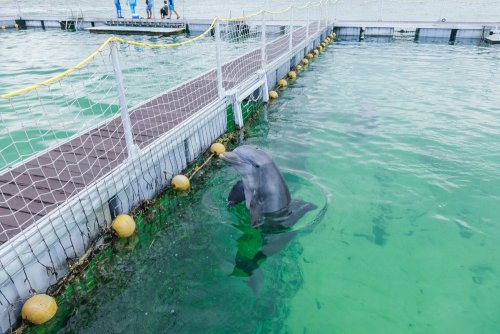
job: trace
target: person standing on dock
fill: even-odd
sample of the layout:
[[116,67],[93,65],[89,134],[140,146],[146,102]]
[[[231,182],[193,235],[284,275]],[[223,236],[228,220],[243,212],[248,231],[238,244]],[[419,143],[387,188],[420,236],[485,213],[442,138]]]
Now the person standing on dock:
[[163,19],[168,17],[168,5],[166,0],[164,2],[164,6],[162,7],[160,11],[161,17]]
[[168,19],[171,19],[172,12],[173,12],[177,15],[177,19],[181,18],[180,17],[178,13],[176,11],[174,5],[174,0],[168,0],[169,8],[169,15]]
[[121,13],[121,7],[120,0],[114,0],[114,2],[116,9],[117,17],[119,18],[123,18],[122,14]]
[[135,14],[136,0],[128,0],[128,3],[132,14]]
[[152,18],[152,12],[154,4],[154,0],[146,0],[146,6],[147,4],[146,10],[147,18],[150,19]]

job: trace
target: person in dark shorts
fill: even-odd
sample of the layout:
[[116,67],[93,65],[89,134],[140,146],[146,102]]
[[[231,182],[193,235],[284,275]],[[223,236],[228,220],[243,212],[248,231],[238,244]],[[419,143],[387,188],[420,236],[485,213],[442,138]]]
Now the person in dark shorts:
[[168,5],[166,0],[164,2],[164,6],[162,7],[160,11],[161,17],[163,19],[168,17]]
[[177,19],[181,18],[180,17],[178,13],[176,11],[174,5],[174,0],[168,0],[169,10],[169,17],[168,17],[170,20],[171,16],[172,12],[173,12],[177,15]]
[[146,9],[147,19],[151,19],[152,17],[152,9],[154,5],[154,0],[146,0]]

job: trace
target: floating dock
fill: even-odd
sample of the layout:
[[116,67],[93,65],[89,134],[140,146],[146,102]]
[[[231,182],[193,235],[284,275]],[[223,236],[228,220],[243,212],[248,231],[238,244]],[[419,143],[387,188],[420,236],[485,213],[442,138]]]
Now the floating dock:
[[[492,31],[500,30],[500,21],[480,21],[476,22],[444,21],[381,21],[359,20],[334,20],[333,25],[338,36],[342,37],[363,39],[365,37],[381,37],[390,38],[402,36],[416,39],[414,40],[433,38],[452,41],[463,39],[486,39]],[[0,20],[0,24],[8,28],[13,28],[15,24],[26,29],[35,28],[47,29],[55,28],[83,30],[92,27],[115,25],[150,27],[183,27],[188,31],[196,33],[205,31],[211,24],[212,19],[183,19],[179,20],[153,19],[136,19],[84,18],[22,17],[24,18],[5,18]],[[277,27],[286,26],[289,22],[270,21],[267,25]],[[303,19],[301,25],[307,24]]]
[[104,25],[104,26],[85,28],[91,33],[109,34],[122,35],[129,35],[133,34],[140,35],[148,35],[167,36],[181,34],[187,30],[184,28],[177,28],[155,27],[127,26],[116,26]]

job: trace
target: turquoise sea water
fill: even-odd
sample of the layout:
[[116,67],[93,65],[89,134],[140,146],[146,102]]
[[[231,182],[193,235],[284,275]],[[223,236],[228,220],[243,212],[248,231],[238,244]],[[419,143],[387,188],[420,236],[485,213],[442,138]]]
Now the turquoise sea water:
[[[272,240],[264,233],[249,227],[248,214],[243,206],[226,209],[225,198],[238,174],[220,161],[214,161],[193,183],[193,190],[186,194],[166,200],[144,214],[145,225],[138,236],[127,242],[116,243],[108,255],[96,264],[91,284],[62,301],[58,318],[46,329],[81,333],[112,332],[235,333],[496,333],[500,331],[499,209],[500,191],[500,97],[494,92],[499,85],[500,52],[498,48],[466,45],[426,44],[400,41],[388,43],[339,42],[325,52],[286,90],[280,92],[280,99],[264,108],[247,132],[242,143],[257,145],[269,151],[285,175],[293,196],[315,203],[319,208],[302,219],[292,233]],[[241,268],[262,272],[260,289],[255,293],[249,286]],[[277,246],[279,252],[267,258],[251,261],[266,242]]]

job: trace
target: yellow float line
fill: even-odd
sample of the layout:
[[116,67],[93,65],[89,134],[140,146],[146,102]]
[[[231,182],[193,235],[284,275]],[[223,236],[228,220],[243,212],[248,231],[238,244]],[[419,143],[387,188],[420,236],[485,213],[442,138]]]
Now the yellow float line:
[[96,57],[113,41],[113,37],[110,37],[93,53],[74,67],[63,72],[49,79],[37,84],[18,90],[2,95],[0,97],[6,99],[10,98],[14,96],[29,92],[43,86],[47,86],[65,77],[79,69],[83,68],[85,65]]
[[95,51],[90,55],[75,66],[45,81],[14,91],[1,95],[0,98],[7,99],[35,90],[41,87],[50,85],[60,80],[74,72],[82,68],[87,64],[94,59],[109,45],[114,42],[118,42],[131,45],[155,48],[174,47],[185,45],[192,43],[206,36],[213,28],[218,18],[216,17],[212,22],[209,28],[201,34],[189,40],[177,43],[161,44],[142,43],[133,41],[131,41],[116,37],[110,37]]
[[138,46],[156,48],[165,48],[183,46],[197,41],[206,36],[214,27],[217,21],[217,20],[225,22],[235,21],[239,21],[258,16],[263,13],[266,13],[275,15],[282,14],[294,8],[299,9],[303,9],[307,7],[317,7],[324,3],[335,3],[339,1],[326,0],[315,3],[308,3],[302,6],[293,5],[281,11],[275,11],[263,10],[244,16],[233,18],[221,18],[215,17],[208,29],[207,29],[201,34],[191,39],[181,42],[164,44],[144,43],[122,39],[117,37],[110,37],[94,52],[75,66],[51,78],[40,83],[36,84],[14,91],[1,95],[0,98],[7,99],[35,90],[41,87],[50,85],[60,80],[74,72],[84,67],[88,63],[98,56],[107,46],[114,42],[118,42],[131,45]]

